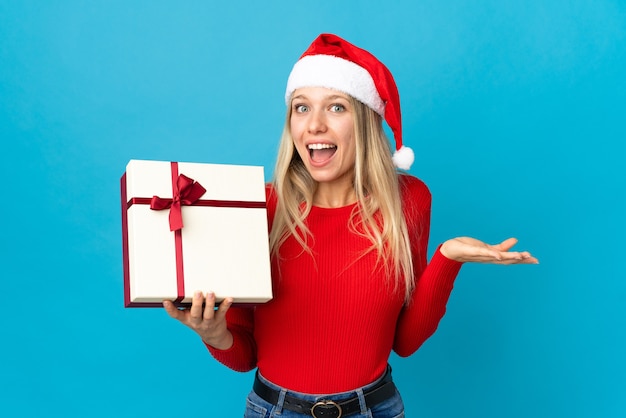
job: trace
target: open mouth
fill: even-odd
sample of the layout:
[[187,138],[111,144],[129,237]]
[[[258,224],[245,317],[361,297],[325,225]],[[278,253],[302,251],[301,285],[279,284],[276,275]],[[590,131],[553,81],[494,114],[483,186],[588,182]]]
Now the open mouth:
[[318,143],[316,144],[310,144],[307,146],[310,156],[311,160],[316,163],[321,163],[326,161],[332,157],[337,149],[337,145],[327,144],[322,144]]

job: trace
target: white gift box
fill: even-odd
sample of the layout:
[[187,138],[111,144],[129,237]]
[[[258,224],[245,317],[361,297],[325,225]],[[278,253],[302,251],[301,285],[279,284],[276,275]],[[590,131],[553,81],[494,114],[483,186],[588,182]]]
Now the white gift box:
[[[262,303],[272,299],[272,293],[264,174],[262,167],[213,164],[131,160],[121,180],[124,275],[124,302],[126,307],[149,307],[162,306],[162,301],[168,298],[180,306],[189,306],[195,290],[215,293],[217,302],[231,296],[237,304],[251,304]],[[185,194],[190,189],[195,189],[200,198],[191,202]],[[151,203],[155,206],[166,206],[159,210],[151,209]],[[177,225],[182,219],[182,229]]]

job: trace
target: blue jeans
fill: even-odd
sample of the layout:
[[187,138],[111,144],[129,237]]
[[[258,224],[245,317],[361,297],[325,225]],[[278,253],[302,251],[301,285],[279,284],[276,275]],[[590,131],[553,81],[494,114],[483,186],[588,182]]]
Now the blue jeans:
[[[368,409],[365,403],[363,392],[378,383],[377,381],[353,391],[329,395],[313,395],[300,393],[286,390],[270,382],[259,373],[259,379],[264,383],[272,388],[295,397],[311,402],[316,402],[322,400],[326,400],[339,401],[356,396],[359,398],[361,407],[360,413],[350,415],[346,418],[405,418],[404,406],[400,395],[397,390],[394,396]],[[285,395],[281,396],[276,405],[267,402],[261,398],[252,390],[247,398],[246,407],[244,418],[299,418],[308,417],[306,415],[284,409],[281,400]]]

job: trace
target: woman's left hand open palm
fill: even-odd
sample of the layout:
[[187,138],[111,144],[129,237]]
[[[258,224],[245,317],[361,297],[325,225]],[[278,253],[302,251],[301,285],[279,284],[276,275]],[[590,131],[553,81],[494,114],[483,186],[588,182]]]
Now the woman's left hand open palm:
[[479,240],[469,237],[458,237],[447,241],[441,246],[440,250],[443,255],[450,259],[462,262],[471,262],[501,264],[538,264],[538,260],[526,251],[519,252],[510,250],[518,241],[514,238],[509,238],[498,244],[492,245],[487,244]]

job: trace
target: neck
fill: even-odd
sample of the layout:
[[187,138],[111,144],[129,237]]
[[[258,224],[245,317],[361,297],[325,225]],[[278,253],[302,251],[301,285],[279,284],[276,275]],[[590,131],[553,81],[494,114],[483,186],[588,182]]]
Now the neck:
[[351,183],[348,185],[340,185],[324,183],[323,182],[318,184],[313,197],[313,205],[326,208],[334,208],[346,206],[355,203],[357,199],[354,189]]

